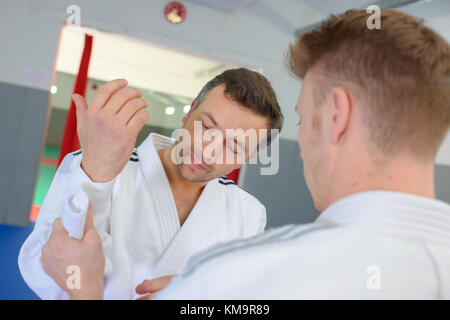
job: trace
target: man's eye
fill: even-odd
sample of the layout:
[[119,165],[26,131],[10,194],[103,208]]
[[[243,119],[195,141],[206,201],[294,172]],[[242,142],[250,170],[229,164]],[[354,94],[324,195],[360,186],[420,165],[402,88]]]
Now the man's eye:
[[204,128],[207,129],[209,129],[209,127],[208,127],[203,123],[202,123]]

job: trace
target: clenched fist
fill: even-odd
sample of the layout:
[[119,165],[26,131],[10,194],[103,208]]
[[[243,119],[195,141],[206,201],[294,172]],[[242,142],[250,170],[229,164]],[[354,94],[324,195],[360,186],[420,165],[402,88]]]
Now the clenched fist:
[[[42,248],[41,263],[44,271],[65,291],[69,294],[72,299],[101,299],[103,296],[103,280],[105,264],[105,257],[103,252],[102,241],[94,225],[91,208],[89,207],[86,217],[83,239],[79,240],[71,238],[63,226],[60,217],[54,220],[52,231],[47,242]],[[70,278],[71,273],[78,276],[79,283],[73,283]]]
[[127,87],[128,82],[123,79],[116,79],[100,87],[89,107],[82,96],[75,93],[72,97],[76,106],[77,120],[77,129],[83,156],[81,166],[88,176],[95,182],[104,182],[111,181],[120,173],[127,163],[133,151],[138,133],[149,118],[148,112],[144,109],[149,104],[141,98],[141,93],[136,89]]

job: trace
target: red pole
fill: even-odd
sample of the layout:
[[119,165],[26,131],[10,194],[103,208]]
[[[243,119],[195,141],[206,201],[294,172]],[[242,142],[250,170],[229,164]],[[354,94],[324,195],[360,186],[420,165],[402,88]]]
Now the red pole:
[[[60,154],[58,161],[58,167],[63,159],[67,154],[76,150],[79,148],[79,142],[77,132],[77,122],[75,105],[71,98],[71,103],[69,111],[67,116],[66,123]],[[84,48],[80,64],[79,71],[76,78],[73,93],[76,93],[85,96],[88,80],[88,71],[92,48],[93,36],[86,34]]]

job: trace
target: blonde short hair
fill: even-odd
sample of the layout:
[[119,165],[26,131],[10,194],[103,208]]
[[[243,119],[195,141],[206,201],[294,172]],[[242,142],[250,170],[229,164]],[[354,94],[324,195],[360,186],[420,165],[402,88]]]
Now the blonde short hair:
[[369,14],[362,10],[348,12],[338,17],[332,16],[315,29],[300,35],[295,43],[289,46],[288,61],[291,71],[301,79],[313,65],[318,74],[315,93],[317,101],[321,101],[333,86],[347,87],[363,101],[362,120],[367,128],[369,142],[384,155],[392,155],[401,150],[406,150],[418,159],[427,160],[434,159],[438,150],[450,127],[450,47],[447,41],[423,24],[423,20],[416,18],[395,10],[381,10],[381,29],[368,29],[366,24]]

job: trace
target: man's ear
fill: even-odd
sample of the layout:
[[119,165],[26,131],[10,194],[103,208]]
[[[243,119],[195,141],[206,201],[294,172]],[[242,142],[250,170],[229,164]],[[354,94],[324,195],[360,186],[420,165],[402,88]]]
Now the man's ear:
[[346,131],[348,127],[350,119],[352,108],[351,98],[348,92],[344,88],[340,87],[334,87],[331,91],[332,113],[332,128],[331,132],[330,141],[333,144],[337,144],[340,142],[341,138]]
[[182,120],[183,125],[190,116],[196,101],[196,99],[194,99],[191,104],[189,111],[182,119]]

